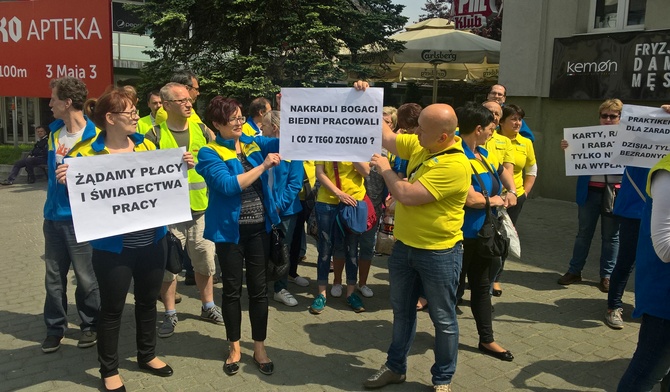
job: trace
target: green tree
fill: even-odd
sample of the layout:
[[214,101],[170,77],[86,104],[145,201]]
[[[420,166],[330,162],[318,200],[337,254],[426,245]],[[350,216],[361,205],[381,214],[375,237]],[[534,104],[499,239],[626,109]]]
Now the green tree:
[[138,29],[149,29],[156,46],[150,54],[154,59],[144,67],[141,92],[163,85],[175,68],[187,66],[200,75],[203,93],[210,96],[219,94],[239,98],[243,103],[256,96],[271,96],[282,86],[314,86],[345,80],[347,74],[363,78],[373,74],[372,65],[388,62],[388,56],[374,56],[373,53],[388,49],[399,51],[403,45],[386,38],[404,26],[406,19],[400,15],[404,6],[392,4],[391,0],[147,0],[143,6],[133,6],[144,22]]
[[427,13],[419,16],[419,21],[435,18],[441,18],[451,20],[451,12],[453,4],[453,0],[427,0],[425,4],[421,9]]

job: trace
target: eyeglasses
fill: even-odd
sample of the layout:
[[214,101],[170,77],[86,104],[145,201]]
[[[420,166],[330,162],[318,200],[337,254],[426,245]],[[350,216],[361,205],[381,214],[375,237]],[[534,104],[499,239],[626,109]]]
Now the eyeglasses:
[[600,118],[604,120],[606,119],[610,120],[614,120],[620,117],[620,115],[608,114],[600,114]]
[[165,100],[165,102],[173,102],[178,104],[182,106],[185,106],[187,103],[192,104],[193,102],[194,101],[190,98],[183,98],[185,99],[173,100]]
[[190,86],[186,86],[187,88],[187,90],[194,90],[198,92],[199,92],[200,88],[199,90],[199,87]]
[[246,118],[242,116],[238,117],[233,117],[228,119],[228,123],[233,123],[237,122],[243,124],[246,122]]
[[110,113],[119,114],[126,114],[132,117],[134,116],[139,117],[139,110],[137,109],[129,111],[110,112]]

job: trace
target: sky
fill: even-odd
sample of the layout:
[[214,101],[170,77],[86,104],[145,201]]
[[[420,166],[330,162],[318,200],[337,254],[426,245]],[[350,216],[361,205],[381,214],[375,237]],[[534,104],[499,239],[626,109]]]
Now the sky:
[[402,15],[409,18],[407,25],[415,24],[419,19],[419,15],[425,13],[425,12],[420,9],[425,5],[425,1],[421,0],[393,0],[393,3],[398,4],[405,5]]

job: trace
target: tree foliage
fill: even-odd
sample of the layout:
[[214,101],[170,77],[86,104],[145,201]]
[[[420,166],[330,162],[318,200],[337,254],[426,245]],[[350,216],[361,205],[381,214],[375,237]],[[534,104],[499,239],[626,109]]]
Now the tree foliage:
[[425,4],[421,9],[427,13],[419,16],[419,21],[435,18],[441,18],[451,20],[451,11],[453,4],[453,0],[427,0]]
[[239,98],[243,103],[256,96],[271,96],[282,86],[313,86],[345,80],[347,74],[353,73],[364,78],[372,73],[369,63],[369,53],[381,48],[399,51],[403,46],[386,38],[402,28],[407,20],[400,15],[404,6],[393,4],[391,0],[148,0],[141,6],[132,6],[143,22],[140,30],[149,29],[156,47],[150,53],[153,60],[146,65],[143,71],[142,91],[162,86],[176,68],[189,67],[199,74],[202,88],[206,95],[223,95]]

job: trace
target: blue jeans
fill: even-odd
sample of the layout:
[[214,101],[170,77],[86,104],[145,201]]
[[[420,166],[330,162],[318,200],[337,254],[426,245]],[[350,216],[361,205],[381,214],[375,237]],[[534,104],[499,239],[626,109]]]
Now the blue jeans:
[[330,262],[334,247],[336,243],[343,247],[345,256],[346,283],[349,285],[355,285],[357,281],[357,273],[358,247],[359,235],[351,233],[343,234],[335,222],[339,209],[339,205],[333,205],[321,202],[317,202],[315,208],[319,230],[319,237],[317,245],[318,254],[317,267],[317,281],[318,285],[323,286],[327,285],[330,266]]
[[[618,386],[617,392],[634,392],[651,391],[655,385],[665,378],[670,370],[670,320],[660,318],[644,314],[642,318],[637,347],[632,359]],[[661,390],[668,391],[667,387]]]
[[407,370],[407,356],[412,344],[416,331],[417,314],[416,305],[418,300],[420,287],[422,286],[429,304],[428,310],[435,329],[435,362],[431,368],[433,385],[450,384],[456,368],[459,334],[456,311],[456,293],[462,266],[463,248],[460,242],[453,248],[442,250],[427,250],[414,248],[397,241],[388,260],[391,303],[394,317],[392,342],[388,350],[386,365],[394,373],[405,374]]
[[[285,235],[284,241],[289,248],[290,249],[293,237],[293,233],[295,229],[297,220],[298,214],[293,214],[286,216],[282,216],[280,225],[278,227]],[[288,276],[289,270],[287,270],[287,274],[279,279],[274,284],[274,292],[276,293],[288,287]],[[296,263],[296,269],[298,260],[291,259],[291,264]]]
[[621,217],[617,217],[620,223],[620,246],[615,266],[610,278],[610,288],[608,294],[608,309],[622,308],[622,297],[629,278],[634,268],[636,257],[636,253],[640,223],[640,219],[634,219]]
[[46,297],[44,307],[44,319],[47,329],[47,335],[63,336],[67,328],[67,277],[70,266],[72,266],[77,280],[77,286],[75,292],[75,301],[81,322],[80,327],[82,331],[90,330],[95,331],[100,305],[100,298],[98,285],[92,264],[92,248],[88,242],[77,243],[72,221],[62,221],[44,220],[43,227],[45,242],[45,264],[46,270],[45,279]]
[[600,261],[600,278],[609,278],[614,268],[619,247],[619,225],[615,217],[601,213],[601,206],[602,192],[600,192],[589,189],[585,204],[578,206],[578,233],[574,244],[573,253],[568,272],[580,276],[588,255],[591,243],[596,227],[599,218],[601,218],[601,233],[602,241]]

